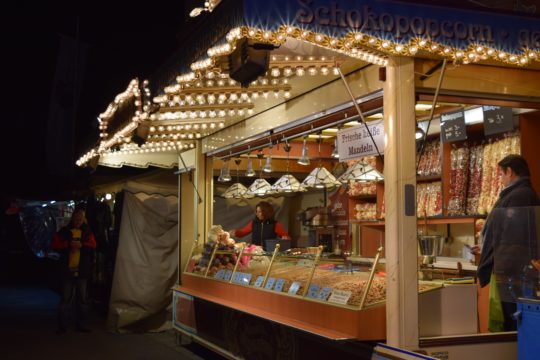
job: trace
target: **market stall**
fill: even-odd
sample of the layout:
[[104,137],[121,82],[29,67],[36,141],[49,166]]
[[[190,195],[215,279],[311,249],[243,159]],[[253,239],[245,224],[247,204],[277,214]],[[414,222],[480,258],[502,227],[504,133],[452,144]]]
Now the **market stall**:
[[[475,285],[476,260],[466,250],[479,242],[479,232],[502,187],[496,164],[507,153],[520,153],[529,161],[534,188],[540,189],[540,163],[536,159],[540,130],[539,51],[533,35],[539,23],[532,17],[432,6],[371,0],[362,2],[233,2],[209,2],[208,16],[217,23],[224,14],[234,14],[235,24],[223,36],[214,38],[206,53],[152,99],[155,106],[137,116],[137,123],[146,124],[151,141],[160,141],[159,150],[179,151],[194,144],[192,161],[181,178],[180,278],[173,294],[174,326],[183,334],[227,356],[249,357],[260,348],[271,354],[301,359],[309,354],[359,354],[370,349],[374,340],[413,350],[422,349],[433,356],[510,358],[515,351],[515,334],[489,334],[486,329],[487,293]],[[253,250],[253,239],[233,237],[226,244],[213,238],[216,224],[227,232],[250,220],[260,199],[272,203],[291,238],[274,240],[280,247],[262,243]],[[126,151],[145,156],[152,149],[128,144]]]

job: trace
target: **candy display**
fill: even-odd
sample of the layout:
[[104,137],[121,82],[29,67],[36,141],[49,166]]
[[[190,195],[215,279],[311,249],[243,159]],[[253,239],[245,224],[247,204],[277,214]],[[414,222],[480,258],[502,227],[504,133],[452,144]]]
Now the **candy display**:
[[[341,266],[334,264],[321,264],[316,269],[311,280],[311,284],[319,285],[320,288],[327,288],[352,292],[348,300],[347,305],[354,306],[360,305],[364,290],[368,281],[369,271],[345,271]],[[276,261],[272,266],[268,278],[279,279],[283,280],[284,282],[281,292],[288,293],[291,286],[294,282],[298,282],[300,285],[294,294],[298,295],[302,295],[309,279],[312,267],[311,265],[303,265],[299,264],[300,259],[297,261]],[[366,298],[365,306],[369,306],[386,300],[386,280],[384,276],[375,276]],[[248,286],[255,286],[258,277],[265,275],[269,263],[263,266],[261,262],[253,263],[253,261],[247,266],[239,266],[237,271],[246,274],[252,274]],[[435,283],[420,283],[420,292],[440,287],[440,285]]]
[[427,142],[425,148],[418,162],[418,169],[417,174],[420,176],[432,176],[441,174],[441,152],[440,141],[441,140],[438,139]]
[[439,180],[435,182],[427,183],[421,183],[417,185],[417,211],[418,217],[429,217],[438,216],[442,215],[442,184]]
[[458,216],[465,215],[466,205],[466,199],[468,186],[467,186],[469,171],[469,148],[466,143],[463,147],[454,147],[451,152],[451,156],[450,185],[448,208],[448,215],[453,216]]
[[[224,231],[220,225],[213,225],[209,231],[208,240],[199,251],[193,252],[199,254],[193,256],[191,260],[193,268],[193,272],[203,274],[207,272],[208,267],[208,274],[215,274],[220,268],[233,269],[237,260],[238,252],[238,245],[230,236],[228,232]],[[217,250],[224,252],[232,252],[229,254],[224,254],[216,253],[213,259],[211,258],[214,247],[217,243]],[[209,263],[211,259],[213,263]]]
[[376,183],[374,182],[363,182],[351,180],[349,183],[348,190],[348,195],[350,196],[373,195],[377,194],[376,193]]
[[483,167],[481,186],[481,190],[478,203],[477,214],[486,214],[490,212],[495,202],[502,187],[500,176],[497,163],[509,154],[520,154],[520,136],[518,132],[506,135],[503,139],[495,141],[491,141],[484,146],[482,163]]
[[483,155],[484,145],[479,145],[471,147],[470,151],[469,166],[469,177],[467,195],[467,200],[466,211],[467,215],[475,215],[478,213],[478,209],[479,199],[481,192],[483,168]]
[[355,207],[355,218],[358,220],[373,220],[377,218],[377,208],[375,203],[363,203],[361,204],[356,204]]

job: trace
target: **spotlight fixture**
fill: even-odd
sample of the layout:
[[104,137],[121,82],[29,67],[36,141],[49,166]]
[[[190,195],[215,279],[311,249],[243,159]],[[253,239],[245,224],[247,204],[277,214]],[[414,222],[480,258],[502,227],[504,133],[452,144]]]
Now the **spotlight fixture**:
[[307,141],[308,135],[305,135],[303,141],[303,145],[302,150],[301,157],[297,162],[298,164],[306,166],[310,164],[310,161],[308,156],[308,152]]
[[420,140],[424,138],[426,136],[425,132],[422,128],[417,125],[416,128],[415,132],[415,136],[416,140]]
[[334,149],[331,155],[332,158],[339,158],[339,155],[337,143],[337,136],[334,141]]
[[269,153],[266,159],[266,162],[263,168],[262,169],[263,172],[267,173],[271,173],[272,171],[271,161],[272,155],[272,143],[269,148]]
[[217,181],[220,182],[227,182],[231,180],[232,179],[230,174],[229,165],[229,160],[231,159],[227,158],[229,159],[224,160],[224,164],[222,168],[219,176]]
[[250,158],[250,152],[248,152],[248,156],[247,165],[245,176],[248,177],[252,177],[256,175],[256,174],[253,168],[251,156]]

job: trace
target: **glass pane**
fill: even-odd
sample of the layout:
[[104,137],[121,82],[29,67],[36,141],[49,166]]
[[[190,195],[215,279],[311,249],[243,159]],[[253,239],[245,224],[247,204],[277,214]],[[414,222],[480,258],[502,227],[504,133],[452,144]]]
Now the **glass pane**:
[[[482,260],[478,272],[488,271],[492,260],[493,268],[493,273],[496,279],[501,300],[508,302],[515,302],[519,297],[532,298],[537,298],[536,292],[538,285],[538,270],[532,266],[531,260],[540,258],[537,243],[540,221],[540,207],[521,207],[517,208],[495,208],[489,216],[483,230]],[[492,257],[489,256],[492,251]]]

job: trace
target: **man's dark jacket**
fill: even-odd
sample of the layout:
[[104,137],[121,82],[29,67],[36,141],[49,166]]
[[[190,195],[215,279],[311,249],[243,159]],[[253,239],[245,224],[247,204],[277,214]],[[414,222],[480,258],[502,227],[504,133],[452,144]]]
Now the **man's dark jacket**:
[[[492,208],[504,208],[538,206],[540,205],[540,201],[530,181],[529,177],[521,177],[501,191],[498,199]],[[491,275],[493,271],[494,259],[494,241],[490,229],[493,229],[494,223],[493,215],[488,217],[482,231],[483,241],[480,262],[477,270],[477,274],[481,288],[489,284]]]

